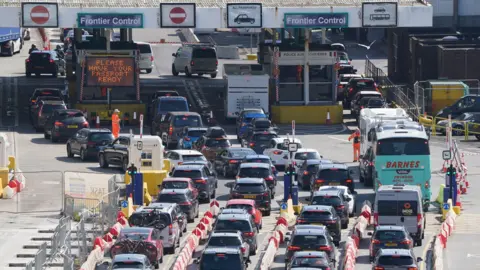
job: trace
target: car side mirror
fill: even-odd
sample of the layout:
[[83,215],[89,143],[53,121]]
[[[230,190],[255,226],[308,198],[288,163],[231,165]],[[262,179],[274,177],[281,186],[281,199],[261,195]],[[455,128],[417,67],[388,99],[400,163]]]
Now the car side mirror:
[[200,258],[195,258],[194,261],[195,264],[199,264],[200,262]]
[[417,262],[422,262],[424,260],[420,257],[417,257]]
[[175,57],[178,55],[176,53],[172,53],[172,56]]
[[348,197],[346,198],[345,198],[347,202],[350,202],[351,200],[352,199]]
[[373,236],[373,232],[368,232],[367,235],[369,236]]
[[164,238],[164,236],[160,236],[160,240],[163,240]]

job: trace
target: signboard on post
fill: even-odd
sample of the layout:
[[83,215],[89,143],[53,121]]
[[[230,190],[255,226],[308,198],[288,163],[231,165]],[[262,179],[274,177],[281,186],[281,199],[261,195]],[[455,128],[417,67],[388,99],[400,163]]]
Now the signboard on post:
[[348,13],[284,13],[284,28],[348,28]]
[[135,62],[134,58],[130,57],[86,57],[86,62],[85,77],[86,75],[85,86],[115,87],[130,87],[134,86],[135,80]]
[[262,3],[236,3],[234,4],[227,4],[227,28],[262,28]]
[[362,5],[362,23],[363,27],[397,27],[398,23],[397,18],[398,10],[396,2],[363,2]]
[[28,28],[29,27],[33,28],[37,27],[48,28],[58,28],[59,24],[58,9],[58,3],[40,3],[22,3],[22,27]]
[[119,14],[111,13],[77,13],[77,26],[81,28],[139,28],[143,28],[143,14],[139,13],[131,13],[133,14],[125,13],[117,13]]
[[160,28],[196,28],[196,3],[175,3],[177,4],[169,3],[160,3]]
[[449,150],[445,150],[442,152],[443,160],[448,161],[446,160],[451,160],[451,151]]

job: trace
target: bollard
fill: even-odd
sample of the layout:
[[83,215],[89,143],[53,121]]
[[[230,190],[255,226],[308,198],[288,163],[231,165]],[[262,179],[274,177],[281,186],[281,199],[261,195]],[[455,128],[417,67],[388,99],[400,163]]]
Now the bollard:
[[96,116],[96,128],[100,128],[100,117],[98,116]]

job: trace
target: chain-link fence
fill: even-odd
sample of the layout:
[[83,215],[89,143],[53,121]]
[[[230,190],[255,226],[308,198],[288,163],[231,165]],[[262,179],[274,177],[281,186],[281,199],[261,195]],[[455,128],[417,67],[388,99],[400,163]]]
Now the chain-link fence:
[[418,107],[414,101],[415,94],[413,90],[405,86],[401,85],[397,85],[392,82],[381,68],[376,67],[370,59],[366,56],[365,65],[365,76],[373,78],[380,88],[383,95],[389,103],[391,103],[396,106],[405,109],[412,118],[416,120],[418,119],[419,111]]
[[[42,243],[33,260],[26,265],[26,270],[33,269],[37,270],[44,269],[49,266],[61,267],[65,270],[72,270],[77,269],[86,259],[93,246],[93,240],[97,237],[102,237],[109,228],[116,223],[117,215],[119,209],[120,189],[117,183],[122,181],[121,176],[117,175],[108,175],[92,173],[72,172],[64,172],[64,189],[63,216],[54,230],[52,231],[53,235],[51,241]],[[109,176],[104,182],[105,186],[104,190],[97,185],[92,191],[92,187],[88,181],[100,180],[97,178]],[[89,198],[85,195],[94,196],[94,198]],[[80,181],[84,184],[79,187]],[[83,193],[79,192],[84,189]],[[100,188],[104,193],[100,192]]]

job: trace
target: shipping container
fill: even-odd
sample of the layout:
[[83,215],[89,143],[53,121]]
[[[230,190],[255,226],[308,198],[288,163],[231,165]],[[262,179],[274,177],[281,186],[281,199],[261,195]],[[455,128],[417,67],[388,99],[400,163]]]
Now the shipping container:
[[480,79],[480,73],[478,73],[479,68],[480,54],[480,46],[478,45],[471,46],[467,48],[464,48],[452,45],[440,45],[437,50],[439,55],[438,62],[438,74],[439,78],[444,79],[457,79],[461,80],[468,79]]

